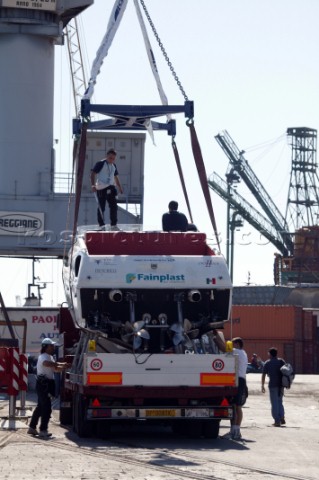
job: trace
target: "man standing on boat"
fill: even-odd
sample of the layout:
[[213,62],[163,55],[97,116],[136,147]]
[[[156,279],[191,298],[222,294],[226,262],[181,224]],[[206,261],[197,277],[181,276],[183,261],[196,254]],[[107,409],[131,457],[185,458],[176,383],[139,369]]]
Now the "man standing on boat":
[[123,193],[123,189],[119,180],[117,167],[114,162],[116,158],[117,152],[112,148],[107,151],[106,157],[95,164],[91,171],[91,181],[92,191],[97,194],[97,197],[99,206],[97,213],[98,223],[101,227],[105,225],[104,216],[106,201],[108,202],[110,214],[110,220],[111,230],[118,230],[117,223],[117,214],[118,210],[117,201],[117,191],[115,184],[118,188],[120,193]]

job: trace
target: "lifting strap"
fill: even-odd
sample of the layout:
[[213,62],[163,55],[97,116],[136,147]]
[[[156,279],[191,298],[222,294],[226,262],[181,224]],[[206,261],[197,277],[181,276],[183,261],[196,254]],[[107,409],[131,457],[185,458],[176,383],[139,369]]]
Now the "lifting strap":
[[215,217],[210,195],[207,179],[207,176],[201,150],[196,132],[193,121],[190,120],[186,122],[190,129],[191,139],[191,143],[196,166],[204,195],[206,201],[206,205],[209,213],[211,222],[213,227],[217,245],[219,250],[220,250],[219,236],[218,235]]
[[80,143],[78,159],[78,163],[76,173],[75,198],[74,216],[73,233],[73,239],[75,239],[77,228],[80,201],[81,197],[83,178],[85,162],[86,151],[87,135],[87,123],[85,122],[82,126],[81,136]]
[[110,18],[108,23],[107,30],[104,36],[101,44],[96,54],[96,57],[94,61],[92,66],[90,79],[88,83],[88,87],[83,97],[85,99],[91,99],[93,94],[97,76],[100,72],[101,67],[103,63],[104,59],[107,55],[124,13],[128,0],[116,0],[112,10]]
[[185,183],[180,160],[179,154],[176,143],[175,142],[173,138],[172,144],[173,152],[174,154],[177,167],[180,177],[180,179],[184,195],[185,200],[187,205],[189,217],[192,224],[193,220],[190,205],[188,196]]

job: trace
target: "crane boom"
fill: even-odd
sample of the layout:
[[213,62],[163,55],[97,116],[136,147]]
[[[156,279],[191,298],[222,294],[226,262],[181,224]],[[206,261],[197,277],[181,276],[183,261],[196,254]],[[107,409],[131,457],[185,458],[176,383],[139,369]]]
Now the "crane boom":
[[229,186],[215,171],[208,179],[208,185],[213,190],[222,198],[247,221],[251,225],[273,244],[283,255],[287,255],[287,249],[281,238],[278,235],[278,233],[274,227],[268,219],[262,215],[234,189]]
[[68,24],[65,29],[69,58],[70,67],[73,90],[74,103],[76,115],[79,115],[80,109],[81,99],[85,91],[87,84],[84,67],[83,59],[79,34],[78,22],[75,16]]
[[243,155],[245,151],[240,151],[226,130],[214,137],[215,138],[228,157],[233,168],[240,176],[253,194],[271,222],[277,233],[277,236],[281,236],[282,242],[286,248],[286,252],[293,253],[293,243],[291,235],[288,230],[287,224],[283,216],[253,171],[248,162]]

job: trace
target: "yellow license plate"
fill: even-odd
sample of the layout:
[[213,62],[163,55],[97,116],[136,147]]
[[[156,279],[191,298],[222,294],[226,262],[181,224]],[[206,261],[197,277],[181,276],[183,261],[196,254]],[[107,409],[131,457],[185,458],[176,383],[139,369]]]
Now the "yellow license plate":
[[164,409],[160,410],[146,410],[146,416],[149,417],[174,417],[175,415],[175,410],[173,409]]

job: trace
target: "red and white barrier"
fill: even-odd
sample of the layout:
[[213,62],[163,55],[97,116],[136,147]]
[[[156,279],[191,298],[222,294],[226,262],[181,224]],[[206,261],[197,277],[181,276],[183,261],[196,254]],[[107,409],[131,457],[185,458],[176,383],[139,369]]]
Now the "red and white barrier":
[[28,359],[27,355],[23,354],[20,354],[20,375],[19,382],[20,390],[25,391],[27,391],[28,387]]
[[20,366],[20,360],[19,349],[17,348],[9,348],[10,364],[10,381],[8,387],[8,394],[10,395],[17,396],[19,392],[19,388]]

